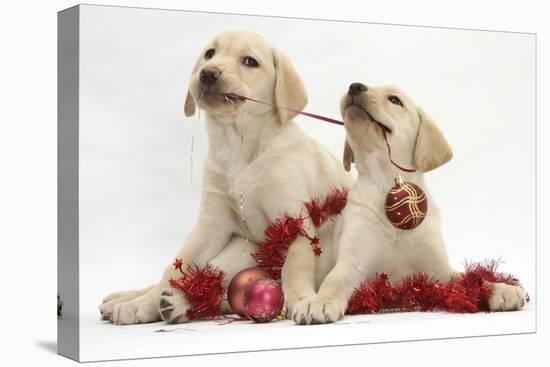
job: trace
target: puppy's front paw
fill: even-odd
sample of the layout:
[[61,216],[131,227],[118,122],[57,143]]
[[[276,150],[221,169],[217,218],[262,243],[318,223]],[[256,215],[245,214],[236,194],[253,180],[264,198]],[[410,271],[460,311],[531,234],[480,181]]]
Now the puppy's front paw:
[[503,283],[492,283],[492,294],[489,300],[489,309],[492,311],[513,311],[521,309],[524,305],[526,300],[526,296],[524,290],[518,286],[514,286]]
[[345,311],[345,305],[342,305],[336,298],[320,295],[314,295],[303,300],[297,303],[294,308],[291,316],[295,323],[301,325],[318,324],[331,323],[342,319]]
[[304,305],[303,301],[305,301],[309,296],[288,297],[285,295],[286,298],[285,303],[285,311],[286,319],[293,319],[295,314],[297,314],[297,310],[302,308],[303,304]]
[[161,294],[160,302],[158,308],[160,314],[163,320],[170,324],[177,324],[184,323],[189,321],[189,316],[188,312],[191,308],[186,298],[182,293],[170,288],[166,288]]
[[330,323],[335,322],[343,318],[347,305],[347,304],[339,301],[333,297],[321,295],[317,295],[311,302],[310,309],[310,316],[313,323]]
[[289,307],[287,317],[289,316],[296,324],[301,325],[306,325],[311,323],[311,319],[309,317],[309,312],[310,304],[309,299],[312,297],[309,297],[296,302],[292,307]]

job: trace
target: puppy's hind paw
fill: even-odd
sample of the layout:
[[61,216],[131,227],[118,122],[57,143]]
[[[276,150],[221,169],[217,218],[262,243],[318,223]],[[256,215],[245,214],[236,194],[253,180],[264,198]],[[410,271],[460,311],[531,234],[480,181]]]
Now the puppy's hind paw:
[[158,296],[150,295],[146,294],[130,301],[116,304],[113,309],[111,317],[111,323],[118,325],[125,325],[149,323],[158,321],[160,318],[157,307],[158,301]]
[[492,283],[492,294],[489,300],[489,309],[492,311],[511,311],[520,310],[524,305],[526,301],[526,295],[524,291],[521,287],[517,286],[510,285],[503,283]]
[[107,296],[103,299],[101,304],[99,308],[102,320],[113,322],[113,314],[115,306],[119,304],[125,303],[135,299],[148,292],[153,287],[150,287],[142,290],[125,291],[113,293]]
[[168,288],[162,291],[159,306],[159,312],[163,320],[170,324],[178,324],[187,322],[190,320],[188,312],[191,308],[185,296],[179,292],[170,288]]

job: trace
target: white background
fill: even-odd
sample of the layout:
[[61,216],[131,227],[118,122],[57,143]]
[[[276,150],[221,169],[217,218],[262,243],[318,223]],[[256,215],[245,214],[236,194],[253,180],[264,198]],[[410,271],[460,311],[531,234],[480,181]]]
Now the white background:
[[[81,8],[80,81],[80,238],[81,312],[97,314],[97,304],[106,294],[123,289],[141,288],[157,281],[163,269],[177,252],[196,220],[202,164],[208,143],[204,123],[197,117],[185,118],[183,108],[190,72],[198,55],[210,39],[225,30],[250,29],[257,31],[289,54],[309,90],[308,111],[339,118],[339,99],[352,81],[362,81],[369,84],[389,83],[400,86],[434,117],[454,148],[455,156],[449,165],[428,174],[428,185],[443,214],[443,228],[451,260],[458,269],[463,261],[502,257],[506,263],[502,268],[515,273],[529,290],[534,287],[534,167],[535,39],[534,35],[273,18],[110,7],[85,6]],[[299,116],[297,121],[309,134],[331,148],[337,157],[341,157],[345,131],[342,127]],[[190,152],[194,131],[193,180],[191,185]]]
[[[10,16],[2,24],[4,45],[14,46],[1,70],[10,85],[3,91],[6,104],[2,121],[11,129],[3,135],[2,150],[2,163],[8,170],[6,176],[13,181],[2,182],[2,191],[8,204],[7,210],[3,212],[7,238],[1,242],[14,248],[14,253],[4,257],[10,259],[3,267],[4,277],[12,285],[5,289],[4,315],[11,315],[3,337],[15,344],[8,353],[16,351],[21,354],[30,355],[24,348],[26,338],[35,346],[48,346],[55,337],[55,320],[50,316],[53,312],[55,287],[55,17],[52,12],[73,4],[60,1],[55,6],[43,4],[32,12],[18,8],[2,13]],[[351,6],[335,8],[311,7],[272,10],[259,8],[259,4],[222,3],[210,5],[201,2],[200,9],[250,13],[264,13],[372,21],[468,27],[506,29],[539,32],[539,43],[543,37],[542,14],[522,3],[522,7],[502,10],[502,4],[497,4],[503,15],[496,14],[489,5],[485,9],[479,4],[470,8],[462,2],[455,8],[422,7],[416,3],[413,8],[395,1],[385,8],[381,3],[372,8],[365,4],[362,13]],[[431,350],[435,353],[434,361],[438,363],[453,351],[459,350],[462,355],[471,350],[476,356],[471,358],[479,363],[527,363],[536,350],[540,335],[534,336],[478,339],[383,345],[276,353],[205,357],[201,362],[230,363],[265,359],[266,364],[312,358],[321,361],[356,360],[383,361],[389,358],[404,363]],[[61,361],[39,347],[35,355],[38,360]],[[162,6],[161,2],[122,2],[118,4],[137,4]],[[438,197],[438,201],[445,208],[446,226],[450,221],[450,209]],[[430,100],[410,91],[413,96],[426,106]],[[539,110],[539,139],[543,138],[542,115]],[[175,2],[163,2],[166,7],[177,7]],[[162,363],[178,363],[178,360],[167,360]],[[450,365],[465,361],[450,360]],[[457,151],[452,135],[447,133]],[[542,57],[544,49],[539,48],[539,57]],[[25,268],[23,275],[15,269]],[[21,257],[13,261],[17,251]],[[15,94],[22,100],[12,100]],[[539,88],[539,102],[543,98]],[[447,174],[440,173],[442,181]],[[15,71],[16,66],[21,67],[20,72]],[[131,364],[148,364],[144,361]],[[539,230],[542,218],[539,214]],[[19,19],[15,14],[26,16]]]
[[[524,320],[479,318],[463,332],[464,321],[446,325],[444,319],[436,322],[445,332],[437,335],[455,336],[497,333],[497,328],[483,321],[498,323],[502,332],[534,330],[534,278],[535,246],[534,237],[535,39],[534,35],[273,18],[110,7],[86,6],[81,8],[80,78],[80,227],[81,351],[83,360],[132,356],[199,353],[202,335],[213,350],[219,350],[211,333],[220,327],[176,337],[181,342],[187,335],[197,346],[159,350],[158,343],[169,344],[168,338],[157,338],[146,328],[135,327],[122,333],[99,322],[97,306],[108,292],[145,287],[157,281],[189,233],[197,217],[201,169],[208,143],[203,120],[183,116],[183,107],[191,68],[207,42],[216,35],[230,29],[251,29],[261,34],[290,56],[309,90],[308,111],[339,118],[339,100],[351,82],[362,81],[369,85],[387,83],[400,86],[439,123],[455,152],[454,160],[447,166],[428,174],[428,185],[443,214],[443,229],[452,263],[460,270],[463,261],[504,257],[503,269],[518,275],[533,298]],[[299,116],[298,124],[341,158],[344,138],[344,128]],[[356,339],[318,328],[308,341],[323,344],[386,340],[374,325],[364,326],[374,335],[366,340],[367,331],[357,330]],[[306,330],[289,328],[296,340],[288,338],[284,345],[272,340],[267,347],[251,335],[245,349],[281,348],[304,341]],[[411,325],[401,322],[388,339],[393,340],[428,337],[432,334],[409,333]],[[230,329],[243,340],[259,329]],[[122,339],[116,354],[104,347]],[[193,176],[191,181],[190,153],[193,134]],[[410,314],[406,318],[424,317]]]

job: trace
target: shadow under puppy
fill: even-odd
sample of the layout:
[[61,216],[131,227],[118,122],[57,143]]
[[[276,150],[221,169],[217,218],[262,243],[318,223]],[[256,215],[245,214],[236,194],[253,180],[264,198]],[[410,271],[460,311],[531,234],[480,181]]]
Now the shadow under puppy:
[[[307,299],[308,307],[302,307],[303,313],[295,318],[295,322],[303,324],[333,322],[342,318],[346,310],[348,301],[353,291],[362,281],[374,278],[377,273],[386,273],[392,281],[400,281],[406,276],[421,272],[440,282],[447,282],[458,273],[450,266],[440,227],[440,212],[426,188],[423,173],[436,169],[453,158],[451,148],[442,133],[431,119],[409,98],[395,87],[368,87],[360,83],[353,83],[341,101],[341,112],[344,119],[347,136],[344,154],[344,165],[348,172],[353,161],[358,171],[358,179],[349,193],[347,206],[335,232],[337,246],[336,263],[321,285],[316,295]],[[384,207],[387,193],[394,184],[395,168],[390,160],[384,137],[385,129],[393,160],[402,166],[416,168],[415,172],[400,172],[403,178],[418,185],[427,195],[429,206],[427,215],[421,225],[413,230],[402,230],[394,227],[385,216]],[[524,304],[524,292],[520,287],[499,283],[492,283],[493,292],[488,304],[491,311],[519,310]]]

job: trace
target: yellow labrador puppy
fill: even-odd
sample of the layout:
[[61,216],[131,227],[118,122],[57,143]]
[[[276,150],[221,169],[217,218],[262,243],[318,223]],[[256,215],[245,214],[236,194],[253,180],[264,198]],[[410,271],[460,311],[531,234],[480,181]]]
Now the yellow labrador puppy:
[[[288,58],[255,33],[245,32],[226,32],[209,42],[200,55],[193,69],[185,106],[186,117],[193,115],[197,107],[205,110],[205,121],[209,137],[209,151],[204,165],[200,212],[195,226],[177,255],[185,265],[210,263],[226,272],[225,286],[239,270],[256,265],[250,254],[257,250],[257,244],[263,240],[266,226],[284,213],[298,214],[304,203],[315,197],[322,197],[337,187],[351,187],[351,179],[336,158],[316,141],[308,137],[292,120],[296,114],[265,105],[233,98],[230,93],[252,97],[273,104],[300,110],[307,104],[306,89]],[[168,279],[180,277],[172,265],[168,265],[159,283],[143,290],[116,293],[106,298],[100,308],[103,318],[117,324],[129,324],[153,322],[162,319],[170,323],[187,322],[186,312],[190,307],[184,295],[169,288]],[[316,258],[307,239],[300,237],[291,245],[282,273],[282,282],[289,312],[299,300],[314,295],[326,273],[316,275],[316,269],[330,269],[332,265],[317,266],[317,262],[333,260],[327,249],[321,258]],[[316,231],[310,222],[306,230],[320,238],[324,247],[330,247],[333,233],[333,222]],[[230,311],[224,302],[223,311]]]
[[[296,318],[300,324],[333,322],[342,318],[353,290],[363,281],[383,272],[396,282],[413,273],[423,272],[437,280],[447,282],[455,272],[450,266],[440,228],[440,213],[426,187],[423,174],[444,164],[452,158],[452,151],[442,133],[428,116],[398,89],[391,87],[368,87],[360,83],[353,83],[341,101],[341,110],[347,132],[347,138],[344,156],[344,165],[348,171],[353,160],[359,174],[358,179],[349,193],[348,204],[335,232],[337,245],[336,264],[321,285],[317,295],[301,301],[310,305]],[[404,178],[420,186],[427,196],[429,203],[428,215],[420,226],[410,231],[395,229],[384,215],[385,196],[394,184],[394,168],[390,162],[382,131],[386,130],[394,161],[403,166],[417,169],[414,173],[399,172]],[[493,311],[518,310],[524,305],[524,291],[519,287],[495,283],[489,305]]]

